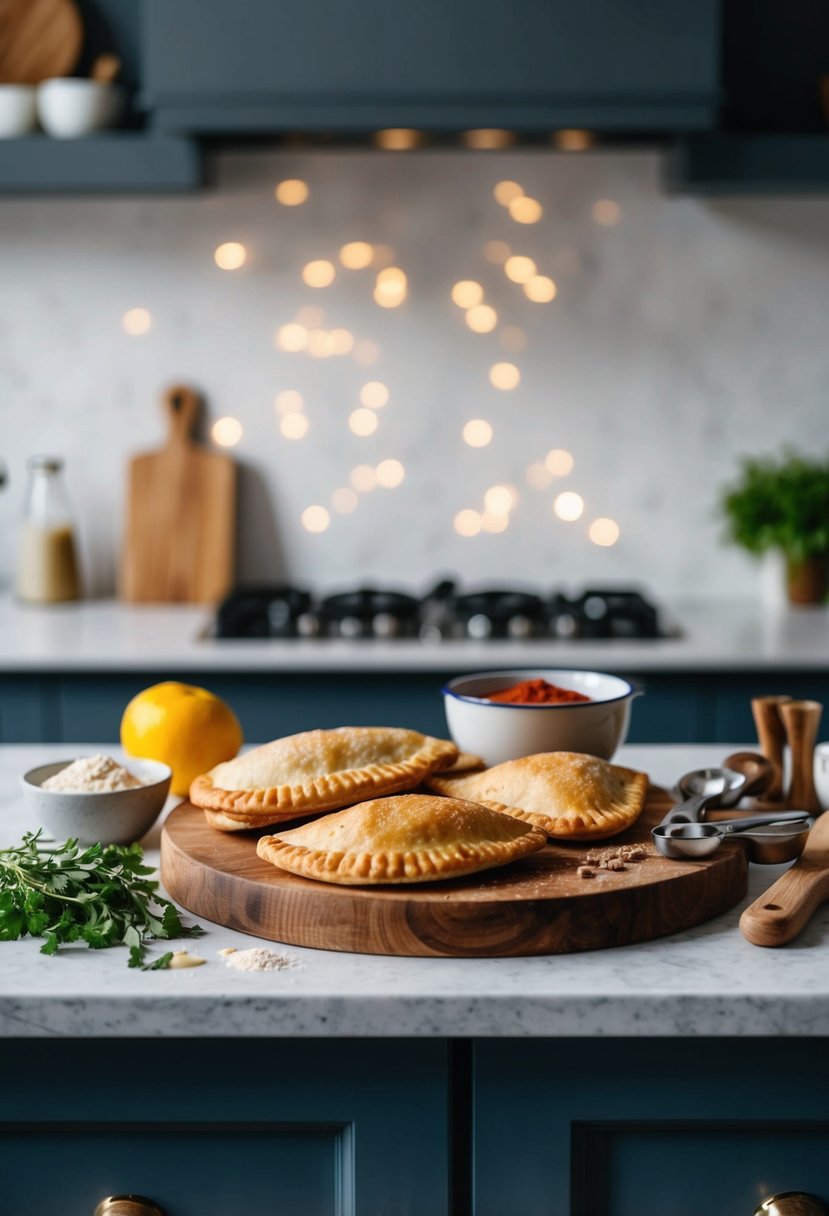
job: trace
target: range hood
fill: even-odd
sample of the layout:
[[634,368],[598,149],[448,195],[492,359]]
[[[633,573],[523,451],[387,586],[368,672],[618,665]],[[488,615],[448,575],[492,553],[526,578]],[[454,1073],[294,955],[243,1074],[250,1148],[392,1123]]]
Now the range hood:
[[300,132],[345,137],[394,127],[433,132],[504,129],[531,136],[566,128],[584,128],[601,133],[671,133],[712,129],[719,104],[720,0],[677,5],[658,0],[402,0],[308,0],[291,4],[278,0],[145,0],[142,101],[156,130],[171,135],[278,135]]

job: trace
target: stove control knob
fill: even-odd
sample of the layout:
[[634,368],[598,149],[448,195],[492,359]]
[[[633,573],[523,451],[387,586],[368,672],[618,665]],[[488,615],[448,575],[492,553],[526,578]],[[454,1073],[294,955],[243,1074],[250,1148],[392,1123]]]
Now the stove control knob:
[[386,639],[397,637],[400,631],[400,624],[398,618],[390,613],[376,613],[372,619],[372,632],[375,637]]
[[510,638],[517,639],[526,639],[532,636],[533,632],[533,623],[531,619],[525,615],[517,614],[509,618],[507,625],[507,631]]
[[571,638],[576,634],[577,628],[576,621],[573,615],[569,613],[561,613],[555,618],[554,625],[554,631],[557,637],[565,639]]
[[588,619],[595,621],[603,619],[608,613],[608,605],[606,600],[600,596],[593,595],[588,597],[584,604],[584,612]]
[[296,629],[299,636],[305,638],[313,638],[318,636],[320,632],[320,622],[318,617],[312,613],[306,613],[299,614],[296,620]]
[[282,632],[290,621],[291,612],[289,604],[284,600],[277,599],[270,602],[268,606],[267,613],[270,629],[274,632]]
[[353,616],[343,616],[339,622],[339,633],[341,637],[351,639],[360,638],[363,634],[363,627],[360,618]]
[[493,627],[491,619],[483,613],[473,614],[468,620],[466,627],[467,633],[470,638],[477,640],[486,640],[491,636]]
[[442,642],[444,638],[444,632],[440,625],[434,622],[423,622],[419,628],[418,635],[421,641],[428,644],[438,644]]

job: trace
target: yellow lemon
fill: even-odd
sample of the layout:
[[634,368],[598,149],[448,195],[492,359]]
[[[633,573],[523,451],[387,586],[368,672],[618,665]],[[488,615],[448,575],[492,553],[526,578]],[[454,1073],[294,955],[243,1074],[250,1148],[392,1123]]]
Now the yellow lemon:
[[206,689],[169,681],[154,685],[137,694],[127,705],[121,720],[120,735],[123,748],[132,756],[157,760],[168,764],[173,770],[171,789],[174,794],[186,795],[193,779],[219,763],[235,757],[243,741],[241,727],[234,713],[224,701]]

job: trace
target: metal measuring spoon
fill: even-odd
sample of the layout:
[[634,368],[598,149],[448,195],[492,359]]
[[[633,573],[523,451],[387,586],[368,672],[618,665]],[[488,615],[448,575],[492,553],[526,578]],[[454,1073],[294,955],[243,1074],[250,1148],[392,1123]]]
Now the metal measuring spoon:
[[811,822],[807,811],[793,811],[736,820],[722,820],[716,823],[683,822],[663,823],[652,830],[652,838],[658,851],[664,856],[676,859],[699,859],[713,854],[727,838],[744,834],[748,847],[750,860],[764,864],[774,864],[792,859],[801,854]]
[[690,772],[679,779],[677,786],[684,800],[672,808],[660,823],[659,827],[675,823],[699,823],[700,814],[706,806],[716,801],[721,805],[733,806],[737,803],[747,783],[745,774],[724,767],[718,768],[713,767]]

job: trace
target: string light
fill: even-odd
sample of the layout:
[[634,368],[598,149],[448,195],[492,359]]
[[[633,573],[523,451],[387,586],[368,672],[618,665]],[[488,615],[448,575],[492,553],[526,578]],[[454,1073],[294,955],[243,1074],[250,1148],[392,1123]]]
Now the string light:
[[331,496],[331,505],[333,510],[340,514],[350,514],[355,510],[359,502],[358,496],[352,488],[348,487],[340,487],[333,492]]
[[580,129],[562,129],[554,132],[551,138],[554,146],[560,151],[573,152],[579,152],[587,150],[595,144],[595,136],[591,131]]
[[299,323],[309,328],[319,327],[323,325],[326,315],[324,309],[317,305],[303,305],[296,313],[294,320]]
[[515,364],[508,362],[498,362],[491,367],[489,373],[489,379],[493,387],[502,391],[510,391],[517,387],[521,379],[520,369]]
[[295,206],[303,204],[307,200],[309,193],[309,188],[306,182],[300,179],[285,179],[278,184],[275,189],[275,199],[284,206]]
[[465,280],[454,283],[451,293],[452,300],[459,308],[468,309],[481,303],[484,296],[484,290],[481,284],[472,280]]
[[487,446],[491,442],[493,435],[493,428],[488,421],[480,419],[471,419],[463,427],[462,436],[465,442],[472,447],[478,448]]
[[342,246],[339,252],[339,257],[342,265],[348,269],[361,269],[370,265],[375,254],[372,245],[363,241],[353,241]]
[[285,414],[282,418],[280,424],[280,429],[283,436],[288,439],[295,440],[301,439],[306,435],[309,428],[309,423],[307,417],[303,414],[299,412]]
[[515,255],[509,257],[504,264],[504,271],[508,279],[515,283],[524,284],[536,275],[537,269],[535,261],[527,256]]
[[494,308],[485,304],[479,304],[467,309],[465,316],[465,322],[472,331],[478,333],[489,333],[495,328],[498,322],[498,315]]
[[376,413],[372,410],[365,408],[358,408],[349,415],[348,424],[351,431],[356,435],[362,437],[367,437],[376,431],[378,424],[378,419]]
[[247,252],[245,246],[237,242],[228,242],[218,246],[214,252],[214,261],[219,268],[230,271],[240,268],[245,262],[247,258]]
[[374,137],[375,146],[383,150],[400,151],[411,150],[421,145],[424,141],[423,133],[415,129],[399,128],[390,128],[376,131]]
[[309,334],[307,346],[308,352],[312,357],[319,358],[326,358],[331,357],[334,353],[332,338],[328,331],[321,329],[312,329]]
[[563,521],[572,522],[580,518],[584,509],[584,501],[580,495],[571,491],[565,491],[556,497],[553,504],[554,513]]
[[547,454],[544,462],[547,469],[553,476],[561,477],[566,476],[571,472],[574,466],[574,458],[570,452],[564,449],[552,449]]
[[234,417],[226,416],[216,420],[211,429],[211,435],[214,442],[220,447],[232,447],[238,444],[242,437],[243,429],[240,422]]
[[517,503],[517,494],[511,487],[499,484],[489,488],[484,495],[484,501],[486,509],[489,513],[496,515],[504,515],[509,513]]
[[307,348],[309,340],[309,332],[305,325],[294,322],[280,327],[275,336],[275,343],[280,350],[293,353],[301,351]]
[[128,310],[122,317],[122,325],[125,332],[131,336],[141,336],[148,332],[151,327],[152,321],[151,315],[148,310],[139,307]]
[[484,511],[481,517],[481,526],[484,531],[490,533],[502,533],[509,527],[509,514],[497,513],[489,511]]
[[522,285],[525,294],[530,301],[539,303],[552,301],[558,292],[555,282],[547,276],[541,275],[535,275]]
[[620,533],[619,525],[611,518],[597,518],[591,524],[588,531],[589,538],[595,545],[603,547],[611,547],[618,541]]
[[500,150],[511,146],[516,141],[514,132],[503,129],[480,128],[463,131],[461,135],[461,141],[464,146],[473,150]]
[[304,528],[311,533],[322,533],[329,527],[330,521],[330,515],[327,509],[320,505],[313,505],[308,507],[302,512],[301,521]]
[[403,482],[405,475],[405,468],[399,460],[391,458],[381,461],[376,468],[377,483],[384,488],[395,488]]
[[501,206],[508,207],[512,201],[525,195],[523,189],[517,182],[510,180],[504,180],[498,182],[494,188],[493,192],[495,199]]
[[613,200],[607,199],[600,199],[595,202],[591,210],[592,216],[595,222],[603,226],[614,226],[618,225],[621,219],[621,208],[619,204]]
[[336,273],[333,263],[324,259],[308,262],[302,269],[302,278],[306,285],[315,288],[323,288],[329,286],[334,280]]
[[277,413],[283,416],[294,413],[301,413],[304,407],[304,402],[301,393],[296,390],[282,390],[276,395],[275,402],[275,406]]
[[400,305],[405,300],[407,293],[407,277],[404,271],[397,267],[390,267],[378,272],[374,293],[375,302],[380,306],[386,308],[394,308]]
[[337,355],[345,355],[351,352],[354,346],[355,339],[353,334],[348,330],[344,328],[337,328],[331,331],[328,335],[332,354]]
[[349,476],[349,481],[354,490],[364,493],[369,492],[376,488],[377,482],[377,477],[375,469],[371,465],[364,464],[354,467]]
[[548,487],[551,483],[553,479],[553,475],[543,462],[533,462],[527,468],[525,472],[525,480],[530,487],[537,490],[542,490]]
[[497,239],[485,241],[484,250],[484,257],[490,264],[499,265],[503,264],[510,255],[510,247],[505,241]]
[[515,222],[523,224],[532,224],[537,222],[542,218],[543,212],[542,206],[538,200],[525,196],[512,198],[508,206],[510,216]]
[[482,518],[480,513],[471,509],[464,509],[457,513],[454,518],[453,524],[455,532],[459,535],[465,537],[472,537],[476,535],[481,531],[482,525]]
[[387,404],[390,395],[387,386],[379,381],[370,381],[363,385],[360,391],[359,398],[362,405],[375,410],[381,408]]

